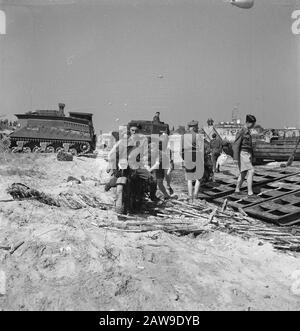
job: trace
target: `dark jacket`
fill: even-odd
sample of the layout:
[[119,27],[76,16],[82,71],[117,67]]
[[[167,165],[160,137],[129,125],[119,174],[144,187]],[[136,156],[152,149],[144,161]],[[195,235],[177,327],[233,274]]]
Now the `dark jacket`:
[[253,152],[252,138],[251,135],[250,130],[246,128],[243,128],[237,135],[235,141],[233,145],[233,156],[234,160],[239,161],[240,159],[240,152],[242,151],[246,151],[250,153],[252,156]]
[[222,140],[220,138],[216,138],[210,141],[210,147],[213,155],[214,154],[220,154],[222,151],[222,145],[223,147]]

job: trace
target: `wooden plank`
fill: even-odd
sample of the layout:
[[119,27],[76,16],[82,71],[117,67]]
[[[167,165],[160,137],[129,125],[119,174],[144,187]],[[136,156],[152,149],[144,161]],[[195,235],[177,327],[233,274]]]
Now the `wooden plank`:
[[[201,187],[201,191],[199,194],[199,198],[209,200],[213,200],[229,196],[235,191],[236,184],[236,180],[231,177],[227,178],[217,179],[215,183],[210,183],[205,186]],[[277,180],[281,180],[293,176],[295,176],[295,172],[287,169],[283,170],[266,170],[268,171],[257,170],[254,177],[253,183],[253,187],[261,186],[266,184]],[[245,186],[242,190],[246,190]],[[298,173],[300,174],[300,170]]]
[[272,201],[265,202],[260,204],[245,208],[246,213],[250,216],[281,225],[282,226],[287,226],[300,223],[300,191],[298,191],[272,200]]
[[[215,199],[214,201],[220,204],[220,205],[224,203],[224,199],[227,199],[227,204],[237,210],[240,208],[246,208],[254,206],[292,193],[300,191],[300,174],[296,175],[292,175],[275,181],[260,185],[255,186],[255,191],[260,193],[256,196],[250,197],[249,198],[246,192],[242,195],[234,193],[226,196]],[[247,188],[245,186],[244,190]]]

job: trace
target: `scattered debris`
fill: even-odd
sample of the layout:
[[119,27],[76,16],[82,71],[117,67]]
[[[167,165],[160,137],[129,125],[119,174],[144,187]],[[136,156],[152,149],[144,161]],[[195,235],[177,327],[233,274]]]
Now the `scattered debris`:
[[65,256],[71,254],[72,250],[70,246],[66,246],[68,247],[61,247],[59,251],[60,251],[61,254]]
[[9,246],[4,246],[0,245],[0,249],[6,250],[8,251],[12,248]]
[[62,150],[58,152],[57,156],[57,160],[60,161],[73,161],[73,155],[70,153],[66,152],[63,150]]
[[79,158],[79,157],[94,158],[94,159],[97,158],[97,153],[81,153],[80,155],[79,153],[77,157]]
[[10,250],[10,253],[11,255],[14,254],[15,251],[22,246],[25,242],[24,241],[20,241],[15,244],[13,245],[12,246]]
[[240,207],[239,206],[238,210],[242,215],[247,216],[247,213]]
[[72,176],[70,176],[67,178],[67,182],[73,182],[79,184],[81,184],[81,181],[78,179]]
[[209,223],[212,223],[215,215],[216,215],[216,213],[218,209],[219,208],[215,208],[212,212],[209,217]]
[[86,194],[66,193],[61,193],[55,198],[49,195],[39,191],[31,188],[23,184],[19,183],[13,183],[6,191],[12,196],[14,200],[25,200],[27,199],[32,200],[36,200],[42,203],[53,206],[60,207],[67,207],[71,209],[80,209],[88,207],[98,208],[102,210],[106,210],[112,207],[111,203],[110,205],[102,202],[94,196]]
[[9,252],[11,255],[26,242],[22,241],[18,241],[18,242],[10,246],[6,246],[0,245],[0,249],[6,250],[9,251]]
[[150,232],[159,230],[163,231],[167,233],[171,233],[180,235],[184,235],[193,234],[198,235],[208,231],[210,229],[204,224],[202,224],[191,219],[184,219],[180,220],[176,219],[164,219],[157,217],[145,220],[136,219],[138,220],[122,221],[114,221],[98,223],[91,223],[92,225],[101,228],[112,229],[118,229],[127,232]]
[[48,205],[56,206],[60,206],[60,204],[52,197],[44,193],[34,189],[32,189],[25,185],[21,183],[14,183],[7,189],[7,193],[11,195],[15,200],[22,200],[26,199],[37,200]]
[[57,199],[58,199],[59,202],[61,206],[63,206],[67,207],[71,209],[80,209],[88,207],[98,208],[101,210],[107,210],[112,208],[114,206],[111,204],[103,203],[102,201],[95,196],[81,193],[82,194],[70,193],[60,193]]
[[[286,226],[296,224],[300,222],[300,207],[299,203],[300,191],[300,176],[299,169],[283,172],[277,168],[278,169],[273,169],[273,174],[270,179],[273,179],[267,183],[263,183],[255,187],[256,195],[248,196],[245,191],[244,194],[238,195],[235,193],[226,195],[222,197],[214,199],[214,197],[211,201],[220,205],[224,205],[226,200],[227,200],[226,204],[243,214],[277,224],[282,226]],[[281,173],[282,177],[276,177],[277,173]]]
[[[1,169],[18,167],[26,170],[34,167],[37,171],[30,176],[19,174],[3,177],[3,189],[14,183],[25,183],[25,192],[32,187],[49,195],[60,204],[59,208],[33,201],[6,203],[1,201],[1,221],[0,256],[4,262],[1,268],[6,274],[6,295],[0,297],[5,309],[18,310],[87,309],[102,307],[109,310],[113,307],[128,309],[128,302],[133,308],[144,303],[149,308],[175,309],[184,307],[188,301],[191,308],[210,305],[214,309],[238,309],[242,306],[262,310],[266,304],[272,309],[280,308],[280,302],[285,301],[287,309],[297,308],[297,279],[288,279],[287,288],[280,286],[298,267],[298,254],[290,253],[300,247],[300,228],[295,226],[284,228],[262,222],[239,213],[231,207],[230,200],[223,210],[224,200],[219,205],[206,201],[195,200],[193,204],[187,203],[184,193],[186,188],[180,171],[175,170],[173,180],[175,190],[179,197],[179,201],[171,199],[158,205],[147,201],[141,213],[120,216],[112,211],[114,192],[105,193],[101,188],[93,185],[98,180],[102,182],[106,180],[105,161],[85,158],[83,163],[74,157],[74,163],[57,162],[55,155],[36,155],[8,154],[9,164],[1,164]],[[81,181],[80,185],[65,185],[69,175]],[[205,299],[194,294],[205,288]],[[219,294],[221,289],[224,293],[224,303]],[[18,245],[20,239],[26,240],[22,246]],[[43,179],[38,176],[40,172],[46,173]],[[271,291],[278,289],[274,298]],[[232,274],[237,281],[232,284]],[[180,290],[175,289],[176,284],[180,284]],[[132,277],[127,287],[126,280]],[[257,282],[263,284],[258,289]],[[225,169],[232,170],[227,164]],[[12,248],[16,250],[10,255]],[[81,300],[83,292],[85,300]],[[58,290],[53,292],[53,286]],[[273,277],[266,277],[271,273]]]
[[[175,201],[169,201],[168,204],[173,204],[173,208],[166,208],[159,211],[159,215],[168,215],[169,219],[164,217],[164,222],[168,222],[170,218],[178,222],[177,227],[180,227],[179,223],[185,228],[185,222],[189,222],[189,228],[192,229],[192,227],[198,225],[197,231],[200,233],[204,231],[211,231],[217,229],[229,233],[239,235],[246,239],[256,238],[261,242],[268,242],[272,244],[274,248],[279,250],[300,252],[300,231],[299,227],[274,227],[274,225],[262,222],[256,219],[249,217],[245,212],[241,213],[230,209],[223,211],[216,207],[214,204],[200,201],[193,204],[187,204],[181,201]],[[217,218],[217,222],[211,222],[210,220],[212,216]],[[209,223],[211,223],[211,228],[205,226]],[[180,204],[181,208],[176,207]]]
[[224,212],[226,210],[228,199],[225,199],[222,206],[222,212]]

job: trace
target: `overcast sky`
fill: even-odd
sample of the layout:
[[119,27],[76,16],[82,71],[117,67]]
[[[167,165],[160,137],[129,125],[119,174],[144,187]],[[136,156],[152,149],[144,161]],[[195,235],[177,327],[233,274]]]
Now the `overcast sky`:
[[291,31],[293,9],[300,9],[300,1],[290,0],[257,0],[252,10],[242,10],[231,6],[223,0],[19,0],[0,0],[0,9],[5,10],[7,18],[7,34],[0,37],[0,114],[20,113],[34,109],[56,109],[58,102],[65,102],[67,110],[94,112],[96,129],[108,131],[132,119],[152,119],[154,111],[161,111],[161,119],[175,126],[197,118],[203,124],[209,116],[218,121],[230,120],[233,108],[237,106],[242,117],[247,113],[254,113],[264,127],[300,126],[300,35],[293,35]]

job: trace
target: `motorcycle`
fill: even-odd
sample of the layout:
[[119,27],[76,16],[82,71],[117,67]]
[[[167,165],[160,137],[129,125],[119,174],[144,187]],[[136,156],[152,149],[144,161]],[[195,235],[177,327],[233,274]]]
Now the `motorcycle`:
[[118,166],[116,186],[116,192],[115,209],[118,214],[125,214],[130,211],[135,211],[139,209],[142,205],[143,200],[145,196],[149,193],[149,183],[139,178],[137,174],[136,170],[130,168],[126,159],[119,160]]

